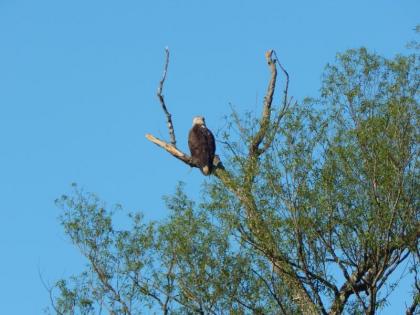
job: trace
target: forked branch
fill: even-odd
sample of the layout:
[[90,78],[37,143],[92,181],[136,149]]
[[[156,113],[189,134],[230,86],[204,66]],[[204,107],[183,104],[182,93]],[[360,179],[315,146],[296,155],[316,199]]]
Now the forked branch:
[[[266,59],[271,72],[271,76],[265,97],[264,96],[263,111],[259,122],[260,127],[251,142],[249,150],[249,157],[257,157],[265,152],[271,145],[279,128],[280,122],[289,107],[293,98],[288,98],[289,77],[288,73],[281,63],[280,63],[274,50],[270,50],[266,52]],[[271,119],[272,106],[273,98],[275,90],[277,77],[277,71],[276,64],[278,64],[285,77],[285,84],[282,103],[275,118]],[[260,149],[260,145],[264,140],[264,146]]]
[[260,127],[258,131],[253,138],[250,145],[249,151],[249,155],[254,157],[260,155],[260,149],[259,147],[265,136],[269,128],[271,113],[271,109],[275,87],[277,75],[276,60],[272,58],[273,50],[266,51],[266,59],[271,71],[271,79],[270,79],[266,94],[264,98],[263,110],[260,121]]
[[264,146],[261,150],[261,154],[265,152],[271,145],[277,133],[282,119],[286,113],[291,104],[293,100],[293,96],[289,99],[288,95],[289,81],[289,75],[288,73],[279,60],[275,51],[273,51],[273,55],[275,56],[275,60],[279,66],[283,73],[285,77],[285,84],[283,92],[283,99],[282,104],[273,123],[270,134],[267,135]]

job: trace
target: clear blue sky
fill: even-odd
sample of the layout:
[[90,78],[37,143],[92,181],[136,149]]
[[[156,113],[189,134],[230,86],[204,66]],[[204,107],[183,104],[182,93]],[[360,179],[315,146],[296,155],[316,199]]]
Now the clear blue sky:
[[[173,114],[180,147],[186,149],[186,137],[193,115],[204,115],[210,128],[216,130],[223,127],[221,118],[229,111],[229,102],[240,110],[259,109],[269,73],[264,60],[264,52],[273,47],[291,75],[291,92],[298,99],[307,95],[316,96],[323,67],[334,59],[336,52],[363,45],[383,55],[390,56],[403,51],[405,43],[414,38],[413,28],[420,22],[420,0],[334,1],[238,1],[156,0],[150,1],[64,0],[0,0],[0,253],[0,314],[40,314],[49,301],[38,274],[39,269],[47,283],[81,271],[84,262],[63,234],[57,219],[60,211],[54,206],[54,199],[70,190],[70,183],[75,182],[89,191],[95,192],[110,204],[120,202],[128,210],[142,210],[149,219],[162,218],[167,214],[160,196],[172,193],[177,182],[183,180],[193,195],[198,193],[192,187],[202,182],[202,176],[148,142],[143,135],[148,132],[167,139],[164,117],[155,94],[164,59],[164,47],[169,46],[172,56],[165,92],[169,108]],[[386,314],[402,314],[405,296],[394,294]]]

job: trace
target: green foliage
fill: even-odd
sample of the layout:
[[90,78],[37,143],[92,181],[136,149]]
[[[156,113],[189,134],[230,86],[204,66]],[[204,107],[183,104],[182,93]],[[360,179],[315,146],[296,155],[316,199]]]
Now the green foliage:
[[[229,182],[218,177],[205,184],[202,203],[192,202],[184,192],[183,183],[178,186],[174,195],[165,199],[170,215],[162,222],[145,222],[140,214],[130,214],[131,228],[123,230],[115,227],[113,217],[118,208],[110,210],[95,197],[76,188],[72,196],[64,196],[57,202],[64,209],[61,221],[66,234],[87,259],[87,270],[80,275],[67,280],[59,280],[51,292],[54,311],[58,314],[100,314],[103,310],[111,314],[149,314],[153,312],[168,314],[341,314],[373,314],[386,304],[387,292],[399,288],[389,280],[399,265],[410,259],[413,263],[412,273],[418,276],[419,198],[419,58],[417,54],[386,59],[362,48],[339,54],[336,63],[327,66],[319,99],[309,99],[288,109],[277,128],[275,121],[271,121],[268,132],[275,136],[267,151],[258,158],[249,154],[248,149],[260,121],[249,114],[242,118],[234,111],[222,137],[225,145],[222,155],[229,174]],[[419,293],[414,289],[414,298],[418,300]]]

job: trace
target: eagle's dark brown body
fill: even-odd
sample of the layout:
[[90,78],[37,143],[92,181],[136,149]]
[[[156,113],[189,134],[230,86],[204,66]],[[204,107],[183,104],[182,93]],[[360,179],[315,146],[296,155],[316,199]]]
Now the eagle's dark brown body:
[[195,117],[193,122],[193,126],[189,133],[188,139],[188,143],[192,157],[193,163],[197,165],[203,173],[203,174],[207,175],[211,174],[213,165],[213,160],[215,153],[216,148],[215,144],[215,140],[213,135],[211,131],[205,125],[203,117]]

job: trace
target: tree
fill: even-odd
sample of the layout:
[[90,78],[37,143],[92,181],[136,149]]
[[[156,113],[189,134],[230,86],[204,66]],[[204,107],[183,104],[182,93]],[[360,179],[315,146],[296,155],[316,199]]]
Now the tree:
[[[391,277],[402,264],[409,264],[414,279],[412,304],[407,306],[406,313],[413,314],[419,310],[420,297],[419,266],[419,187],[419,54],[386,59],[362,48],[339,54],[335,63],[326,67],[320,97],[297,103],[288,95],[288,75],[272,50],[266,56],[271,75],[261,115],[231,113],[228,126],[219,142],[224,144],[223,162],[216,156],[214,174],[207,183],[203,199],[198,203],[189,199],[180,184],[174,196],[165,199],[172,214],[163,222],[146,223],[140,214],[130,214],[132,229],[117,229],[112,222],[114,210],[110,210],[95,196],[75,187],[73,195],[61,197],[57,202],[64,210],[61,219],[65,232],[87,260],[87,270],[68,280],[61,280],[49,289],[53,312],[60,314],[99,314],[104,310],[111,314],[137,314],[153,312],[171,314],[374,314],[387,303],[387,296],[399,286]],[[195,167],[189,156],[177,148],[174,127],[162,94],[169,58],[168,50],[164,73],[157,95],[166,114],[171,139],[170,144],[147,134],[149,139],[188,165]],[[277,67],[281,70],[285,83],[280,106],[272,106],[277,79]]]

